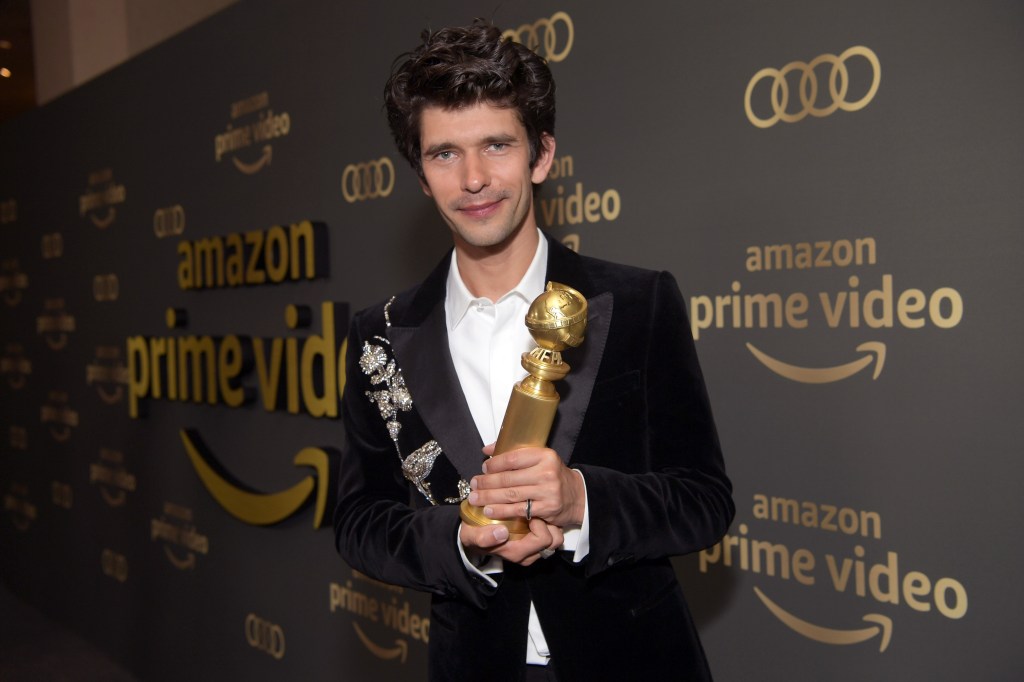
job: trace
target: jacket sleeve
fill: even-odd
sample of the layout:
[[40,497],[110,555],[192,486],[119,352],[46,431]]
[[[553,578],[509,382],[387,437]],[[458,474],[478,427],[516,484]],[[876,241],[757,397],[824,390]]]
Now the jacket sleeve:
[[[722,453],[681,294],[670,273],[660,272],[644,296],[649,303],[645,321],[639,322],[647,347],[634,349],[640,356],[639,393],[634,399],[642,401],[641,433],[629,436],[637,449],[629,452],[605,453],[593,459],[602,465],[586,465],[590,457],[583,453],[578,467],[586,477],[590,515],[590,551],[584,562],[586,574],[594,575],[616,564],[688,554],[715,544],[727,530],[735,512],[731,484],[726,474]],[[627,458],[622,467],[607,464],[617,458]],[[602,441],[590,439],[587,447],[602,447]]]
[[372,386],[359,364],[364,342],[369,334],[366,330],[368,313],[364,311],[354,318],[350,329],[346,359],[346,383],[342,400],[342,414],[346,437],[339,466],[337,503],[334,519],[336,547],[343,559],[352,567],[377,580],[448,597],[458,597],[483,608],[485,598],[496,589],[464,568],[458,549],[459,505],[422,506],[413,508],[409,487],[401,472],[401,459],[376,406],[365,394]]

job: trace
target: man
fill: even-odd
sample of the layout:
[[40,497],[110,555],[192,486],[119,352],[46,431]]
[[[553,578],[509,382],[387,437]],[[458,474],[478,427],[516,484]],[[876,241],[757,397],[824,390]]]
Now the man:
[[[429,674],[435,680],[604,680],[639,674],[686,680],[710,679],[709,670],[669,558],[714,545],[727,529],[735,508],[681,296],[671,276],[582,257],[543,235],[536,226],[533,188],[545,179],[554,157],[554,84],[545,62],[520,44],[501,40],[499,30],[478,20],[473,26],[423,33],[423,44],[397,66],[385,90],[389,122],[398,145],[451,230],[455,248],[420,286],[354,316],[351,327],[343,412],[347,441],[341,463],[335,528],[338,551],[351,566],[380,580],[432,593]],[[562,398],[547,448],[525,448],[484,460],[481,450],[494,441],[514,382],[524,376],[519,355],[535,346],[524,324],[525,310],[549,280],[571,285],[589,300],[589,322],[583,346],[564,353],[573,371],[556,386]],[[493,519],[530,517],[528,536],[512,541],[503,525],[472,526],[460,522],[458,501],[467,497]]]

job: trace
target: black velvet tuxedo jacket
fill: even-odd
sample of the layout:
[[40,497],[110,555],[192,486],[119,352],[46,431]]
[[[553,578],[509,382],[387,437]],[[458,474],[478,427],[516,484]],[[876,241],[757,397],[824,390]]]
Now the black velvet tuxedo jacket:
[[520,680],[524,670],[529,604],[534,603],[560,680],[612,680],[657,674],[658,679],[709,680],[706,660],[669,558],[711,546],[725,533],[734,513],[731,490],[680,292],[672,276],[583,257],[550,239],[547,279],[573,286],[589,300],[588,328],[583,346],[562,353],[573,370],[556,386],[562,398],[548,445],[585,476],[590,522],[590,553],[577,565],[565,551],[525,568],[507,562],[495,589],[466,570],[457,549],[459,483],[481,472],[482,446],[449,354],[444,307],[450,253],[420,286],[354,316],[350,330],[343,412],[347,441],[341,458],[335,527],[338,551],[352,567],[382,581],[432,593],[428,670],[432,680]]

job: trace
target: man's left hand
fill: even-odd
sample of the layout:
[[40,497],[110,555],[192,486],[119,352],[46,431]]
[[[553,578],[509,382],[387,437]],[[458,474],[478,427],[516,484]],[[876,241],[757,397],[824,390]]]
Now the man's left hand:
[[[484,508],[484,514],[490,518],[501,519],[526,517],[529,506],[530,518],[539,518],[558,527],[582,524],[585,505],[585,488],[580,473],[566,467],[556,452],[548,448],[522,448],[491,457],[484,462],[484,473],[471,479],[470,503]],[[493,451],[493,444],[484,448],[484,454],[491,455]]]

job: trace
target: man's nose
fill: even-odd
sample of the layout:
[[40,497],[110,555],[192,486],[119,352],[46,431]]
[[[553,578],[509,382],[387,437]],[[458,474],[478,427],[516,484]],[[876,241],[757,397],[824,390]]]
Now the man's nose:
[[463,181],[463,189],[471,193],[477,193],[490,184],[490,176],[487,164],[485,160],[475,155],[471,154],[465,157]]

